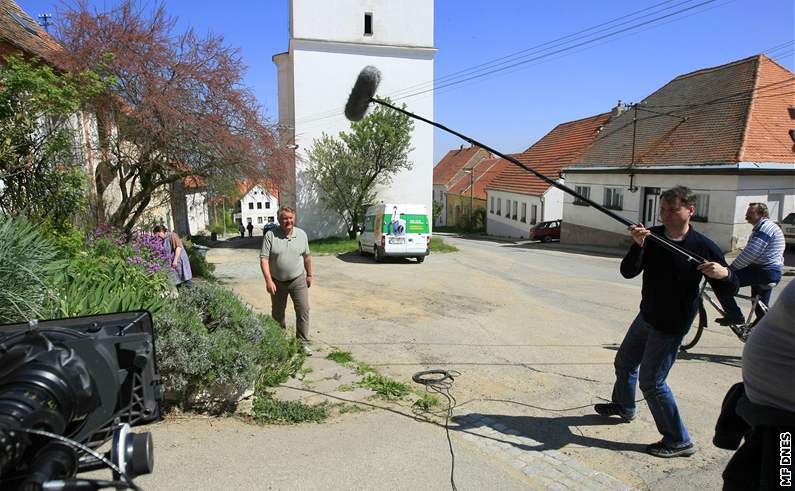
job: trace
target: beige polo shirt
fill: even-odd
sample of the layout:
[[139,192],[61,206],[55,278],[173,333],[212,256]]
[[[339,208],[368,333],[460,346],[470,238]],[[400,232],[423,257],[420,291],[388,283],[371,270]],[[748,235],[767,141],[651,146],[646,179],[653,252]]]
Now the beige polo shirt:
[[303,258],[310,255],[307,236],[301,228],[294,227],[292,236],[288,238],[280,226],[267,232],[263,239],[260,257],[267,258],[272,278],[279,281],[290,281],[305,273]]

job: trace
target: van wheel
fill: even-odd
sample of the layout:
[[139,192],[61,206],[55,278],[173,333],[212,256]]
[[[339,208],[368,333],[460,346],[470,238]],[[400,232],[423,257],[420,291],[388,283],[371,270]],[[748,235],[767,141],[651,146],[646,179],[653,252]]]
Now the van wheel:
[[425,259],[425,256],[419,256],[416,258],[417,262],[418,263],[423,263]]
[[383,258],[377,245],[375,246],[374,247],[374,251],[373,253],[375,262],[381,262]]

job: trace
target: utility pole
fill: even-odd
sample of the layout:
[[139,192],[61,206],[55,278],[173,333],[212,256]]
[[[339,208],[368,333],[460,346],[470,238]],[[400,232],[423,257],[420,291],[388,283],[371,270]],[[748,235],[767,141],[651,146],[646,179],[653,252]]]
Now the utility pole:
[[45,28],[45,32],[50,32],[48,28],[53,24],[48,20],[53,17],[52,16],[52,15],[48,13],[43,13],[45,14],[40,14],[37,16],[40,20],[40,25]]

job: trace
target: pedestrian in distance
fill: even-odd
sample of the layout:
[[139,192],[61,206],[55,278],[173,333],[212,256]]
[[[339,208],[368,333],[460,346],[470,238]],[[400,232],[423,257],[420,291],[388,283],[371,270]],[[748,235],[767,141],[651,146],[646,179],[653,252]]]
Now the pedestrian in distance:
[[277,211],[279,226],[268,231],[263,238],[260,257],[261,268],[272,304],[271,315],[286,330],[285,314],[288,295],[292,300],[296,316],[296,336],[301,342],[306,353],[311,355],[308,345],[309,339],[309,315],[310,311],[308,291],[313,281],[311,256],[306,233],[295,225],[295,209],[284,206]]
[[168,259],[172,270],[169,275],[172,281],[178,288],[189,287],[192,285],[192,271],[187,253],[181,240],[176,232],[169,232],[165,226],[158,225],[153,228],[153,233],[159,237],[163,242],[164,249],[168,255]]
[[249,222],[247,225],[248,235],[249,237],[253,237],[253,233],[254,227],[252,222]]
[[241,221],[239,224],[239,229],[240,237],[242,238],[246,237],[245,236],[246,229]]
[[[695,453],[695,448],[679,412],[674,396],[666,382],[668,374],[674,363],[682,340],[696,314],[696,305],[702,275],[706,275],[715,289],[732,293],[736,292],[736,280],[726,264],[723,254],[717,245],[692,227],[690,221],[695,212],[695,195],[686,187],[678,186],[661,193],[660,210],[662,225],[648,229],[640,225],[628,227],[634,242],[621,263],[620,272],[627,280],[643,273],[643,278],[640,311],[630,326],[616,354],[614,362],[616,378],[610,403],[596,404],[594,408],[597,413],[606,417],[617,416],[628,422],[636,417],[636,386],[638,382],[662,439],[646,447],[647,453],[659,457],[689,456]],[[686,250],[707,260],[697,267],[680,254],[672,251],[647,238],[652,233],[666,238]]]

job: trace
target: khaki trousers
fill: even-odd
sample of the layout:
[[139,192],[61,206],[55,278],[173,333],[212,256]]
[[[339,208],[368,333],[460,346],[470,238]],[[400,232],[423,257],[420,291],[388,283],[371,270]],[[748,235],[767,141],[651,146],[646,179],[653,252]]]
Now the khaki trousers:
[[290,281],[281,281],[274,279],[276,287],[276,293],[271,295],[272,309],[272,317],[286,330],[285,315],[288,294],[291,297],[296,315],[296,337],[300,340],[305,342],[309,340],[309,314],[310,310],[308,290],[305,273]]

